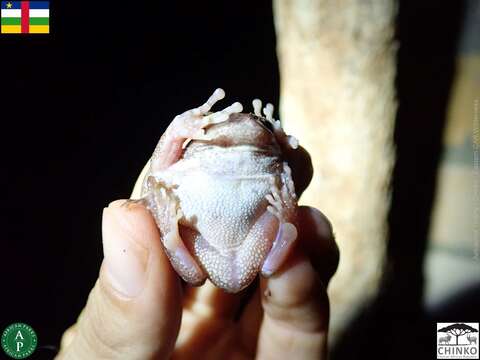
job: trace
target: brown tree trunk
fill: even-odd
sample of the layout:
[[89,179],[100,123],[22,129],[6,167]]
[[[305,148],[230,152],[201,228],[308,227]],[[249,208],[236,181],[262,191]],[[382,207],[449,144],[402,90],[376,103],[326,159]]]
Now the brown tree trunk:
[[332,310],[331,339],[335,339],[355,313],[377,290],[385,256],[386,218],[389,205],[389,182],[394,159],[392,137],[396,107],[394,91],[395,61],[396,47],[393,40],[396,5],[393,0],[274,0],[274,11],[281,81],[280,113],[287,132],[296,135],[302,144],[312,155],[315,173],[313,181],[303,197],[303,202],[320,208],[332,221],[341,253],[339,269],[329,288]]

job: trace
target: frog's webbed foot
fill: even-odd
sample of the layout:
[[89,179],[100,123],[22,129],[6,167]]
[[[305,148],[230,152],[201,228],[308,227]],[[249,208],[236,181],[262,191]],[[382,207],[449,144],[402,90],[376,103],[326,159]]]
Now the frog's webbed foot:
[[211,108],[220,100],[225,97],[225,92],[221,89],[216,89],[206,103],[196,108],[187,111],[175,117],[162,137],[156,148],[152,157],[152,171],[163,170],[177,161],[182,156],[182,151],[191,140],[196,140],[207,141],[211,140],[206,134],[205,129],[209,126],[221,123],[227,121],[230,115],[241,112],[243,108],[241,104],[237,102],[220,111],[216,112],[210,113]]
[[220,111],[211,113],[210,111],[214,104],[225,97],[225,93],[223,89],[216,89],[207,101],[207,102],[199,107],[189,110],[175,118],[172,124],[177,130],[179,136],[187,140],[202,140],[206,141],[210,140],[205,134],[205,128],[209,126],[221,123],[227,121],[231,114],[240,112],[244,109],[241,104],[237,102]]
[[[298,139],[291,135],[287,135],[283,129],[280,120],[275,120],[273,117],[274,107],[271,103],[267,103],[263,111],[264,117],[271,123],[275,137],[278,142],[283,148],[292,149],[297,149],[299,145]],[[262,101],[258,99],[254,99],[252,102],[254,110],[256,116],[262,117],[261,109],[262,107]]]
[[154,177],[149,176],[148,180],[150,189],[152,189],[147,196],[144,201],[154,217],[160,231],[161,241],[173,267],[184,280],[192,285],[200,285],[206,280],[206,274],[193,257],[185,245],[180,235],[179,230],[178,222],[183,215],[181,210],[178,205],[178,201],[168,188],[160,182],[157,182]]
[[266,198],[270,204],[266,209],[276,216],[281,223],[295,221],[295,217],[297,204],[297,198],[290,168],[286,162],[283,162],[283,170],[280,176],[281,182],[281,189],[279,189],[274,178],[271,179],[271,192],[273,193],[267,195]]
[[279,189],[274,179],[272,181],[271,194],[267,195],[266,198],[270,204],[266,209],[278,219],[279,223],[277,234],[270,251],[262,267],[262,274],[265,276],[270,276],[281,267],[290,252],[297,237],[297,229],[294,224],[296,221],[297,197],[295,193],[294,184],[292,179],[290,167],[284,162],[281,177],[281,189]]

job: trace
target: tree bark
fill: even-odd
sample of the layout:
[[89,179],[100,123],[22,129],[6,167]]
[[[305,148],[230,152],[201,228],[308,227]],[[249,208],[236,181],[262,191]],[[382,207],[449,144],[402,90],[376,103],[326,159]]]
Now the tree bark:
[[334,341],[363,304],[377,292],[385,256],[386,220],[389,203],[389,186],[394,157],[392,138],[396,107],[394,87],[396,45],[393,39],[396,5],[393,0],[274,0],[274,11],[281,82],[280,111],[287,132],[297,136],[301,144],[311,153],[315,172],[314,179],[302,198],[304,203],[318,207],[331,219],[341,255],[339,268],[329,288],[332,312],[330,338]]

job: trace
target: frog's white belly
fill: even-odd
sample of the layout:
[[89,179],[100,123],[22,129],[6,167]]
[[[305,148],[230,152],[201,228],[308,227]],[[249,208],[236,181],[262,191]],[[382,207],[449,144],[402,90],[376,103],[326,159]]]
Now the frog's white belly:
[[272,174],[260,174],[241,177],[207,173],[203,171],[194,171],[185,176],[176,178],[177,186],[172,190],[179,200],[181,209],[184,215],[180,223],[196,229],[208,244],[224,255],[230,254],[242,245],[252,225],[265,210],[268,203],[264,197],[271,192],[271,182]]

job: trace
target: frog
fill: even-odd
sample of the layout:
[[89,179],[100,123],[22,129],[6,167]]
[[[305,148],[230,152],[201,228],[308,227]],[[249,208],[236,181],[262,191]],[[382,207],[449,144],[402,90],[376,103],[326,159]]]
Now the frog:
[[258,275],[271,276],[284,264],[297,238],[297,198],[291,170],[284,156],[286,151],[298,148],[298,140],[284,131],[279,120],[273,118],[274,106],[268,103],[262,110],[262,100],[256,99],[252,100],[253,112],[243,112],[243,104],[236,102],[219,111],[211,111],[213,106],[225,97],[225,91],[218,87],[204,104],[175,116],[161,137],[149,162],[149,168],[142,182],[141,198],[131,201],[143,204],[153,216],[158,227],[162,244],[172,266],[185,282],[194,286],[200,286],[208,279],[216,286],[230,293],[236,293],[246,288]]

